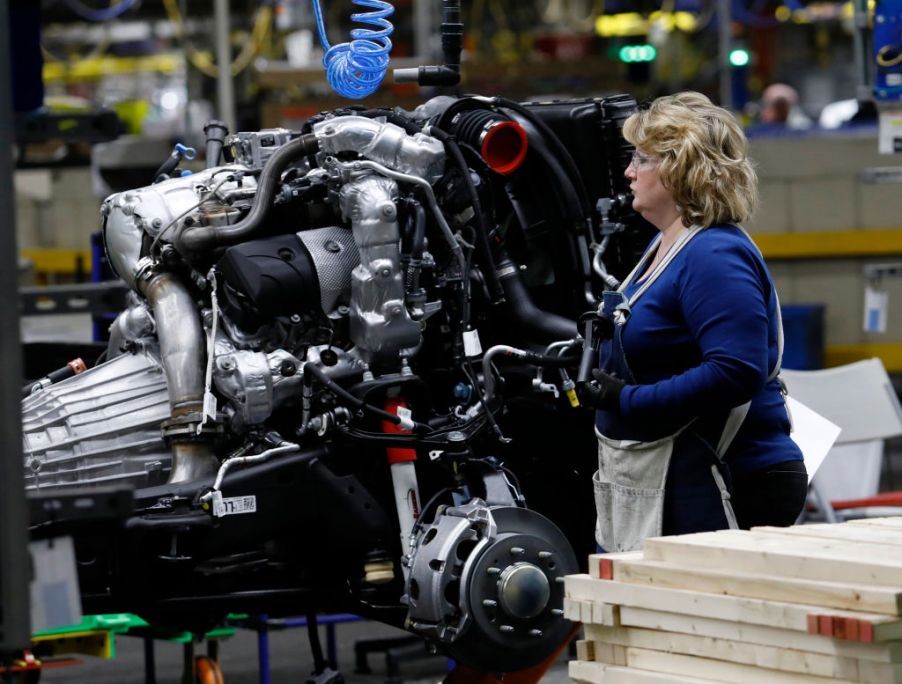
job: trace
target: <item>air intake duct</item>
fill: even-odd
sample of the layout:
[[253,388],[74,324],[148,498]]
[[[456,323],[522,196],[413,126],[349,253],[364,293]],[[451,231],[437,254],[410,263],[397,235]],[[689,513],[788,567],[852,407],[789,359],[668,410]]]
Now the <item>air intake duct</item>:
[[452,120],[451,131],[459,141],[477,150],[490,168],[501,175],[507,175],[518,169],[525,159],[528,147],[528,136],[520,124],[495,111],[480,109],[461,112]]

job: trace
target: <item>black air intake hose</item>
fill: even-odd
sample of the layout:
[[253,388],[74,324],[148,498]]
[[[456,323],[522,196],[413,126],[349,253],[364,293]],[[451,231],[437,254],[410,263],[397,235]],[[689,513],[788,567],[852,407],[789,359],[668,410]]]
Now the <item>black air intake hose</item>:
[[276,151],[267,161],[260,175],[254,204],[246,217],[234,225],[216,226],[197,226],[182,231],[175,239],[176,246],[182,253],[202,251],[221,245],[237,242],[249,236],[261,226],[270,211],[282,174],[290,163],[300,158],[314,154],[320,149],[318,139],[311,133],[291,140]]
[[533,303],[525,286],[522,282],[517,265],[508,258],[503,258],[499,264],[498,277],[505,294],[508,312],[515,322],[530,334],[535,336],[536,341],[547,343],[554,341],[574,338],[579,334],[576,322],[565,317],[541,310]]
[[525,160],[529,142],[526,132],[520,124],[504,114],[491,110],[475,109],[458,114],[452,121],[450,129],[460,142],[468,145],[477,150],[486,163],[493,171],[502,175],[509,175],[518,169]]
[[505,98],[495,98],[495,102],[503,108],[508,109],[518,114],[533,125],[540,132],[561,162],[565,168],[568,176],[580,199],[582,213],[586,216],[591,216],[594,207],[590,203],[588,194],[577,166],[569,152],[552,130],[544,121],[526,108],[518,103]]

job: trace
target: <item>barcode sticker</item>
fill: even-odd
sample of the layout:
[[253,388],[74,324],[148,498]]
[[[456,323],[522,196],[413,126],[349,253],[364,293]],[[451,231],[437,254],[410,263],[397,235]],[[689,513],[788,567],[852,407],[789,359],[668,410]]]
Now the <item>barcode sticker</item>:
[[218,491],[214,493],[212,501],[214,517],[222,517],[232,515],[256,513],[256,496],[230,497],[224,499]]

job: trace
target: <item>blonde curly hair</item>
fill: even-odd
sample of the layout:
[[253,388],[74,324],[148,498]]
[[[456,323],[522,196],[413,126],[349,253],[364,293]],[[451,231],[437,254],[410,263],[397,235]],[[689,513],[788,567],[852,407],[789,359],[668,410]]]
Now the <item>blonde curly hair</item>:
[[671,193],[681,212],[684,225],[698,224],[704,227],[723,222],[740,223],[751,218],[758,203],[757,174],[748,156],[748,140],[734,117],[726,110],[715,105],[704,94],[688,91],[655,99],[648,109],[640,110],[628,118],[623,127],[623,134],[626,140],[644,152],[659,159],[658,174],[663,186]]

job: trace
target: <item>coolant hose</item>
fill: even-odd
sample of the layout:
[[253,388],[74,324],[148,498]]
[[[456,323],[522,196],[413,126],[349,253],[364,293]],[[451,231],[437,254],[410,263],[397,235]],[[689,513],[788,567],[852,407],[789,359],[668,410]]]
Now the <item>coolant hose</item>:
[[191,227],[181,231],[175,239],[176,246],[182,253],[203,251],[220,245],[232,243],[242,240],[257,230],[265,220],[271,208],[282,174],[290,163],[300,158],[316,153],[319,149],[319,142],[315,135],[307,134],[294,139],[279,148],[267,161],[260,175],[254,204],[248,214],[238,223],[231,225],[214,226],[210,225]]
[[512,318],[526,331],[535,336],[538,341],[545,343],[565,339],[574,338],[577,334],[577,326],[576,322],[560,315],[544,311],[536,307],[520,277],[518,268],[510,259],[505,258],[499,263],[498,277],[504,291],[507,302],[507,309]]

